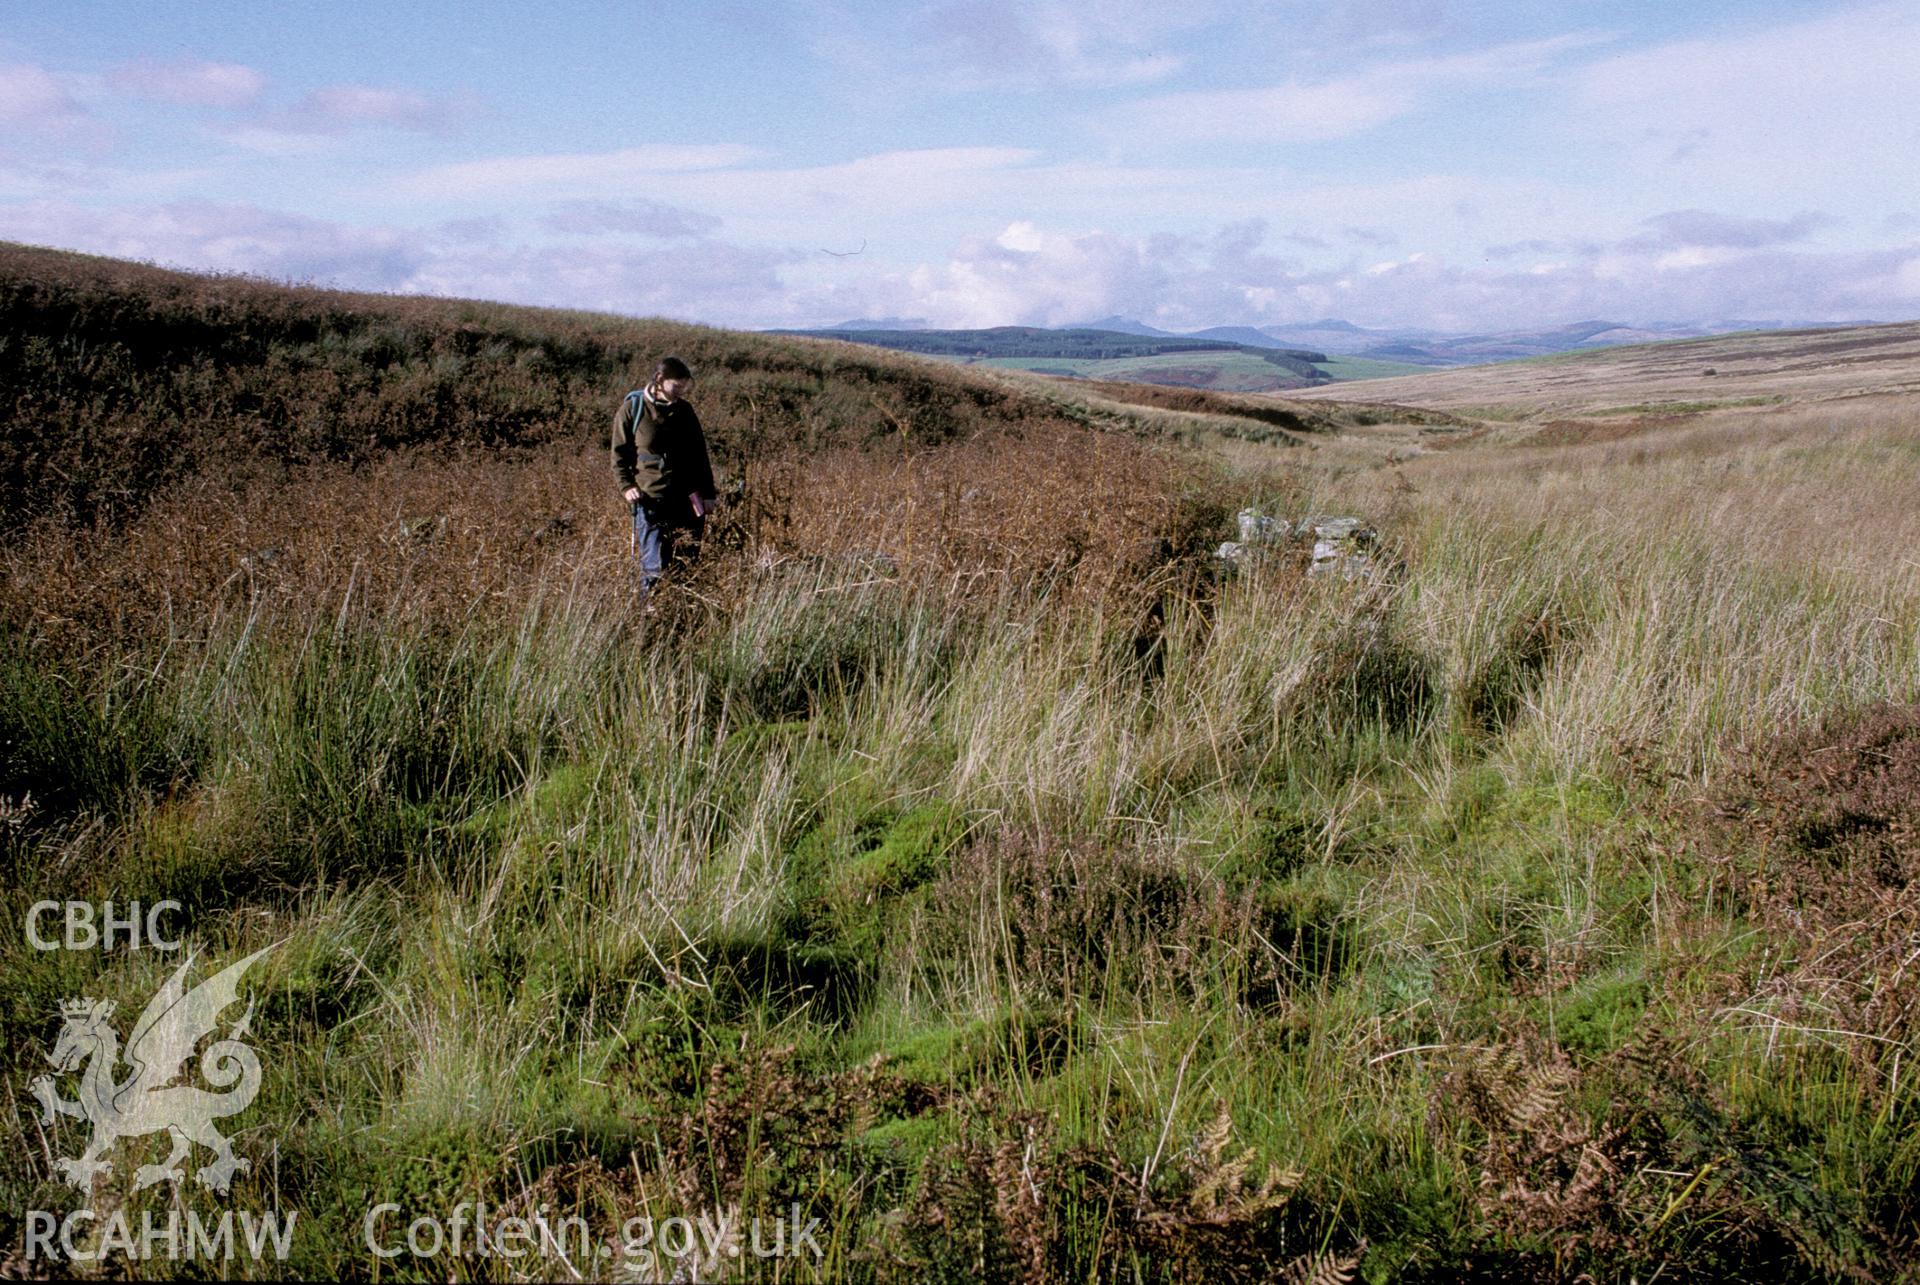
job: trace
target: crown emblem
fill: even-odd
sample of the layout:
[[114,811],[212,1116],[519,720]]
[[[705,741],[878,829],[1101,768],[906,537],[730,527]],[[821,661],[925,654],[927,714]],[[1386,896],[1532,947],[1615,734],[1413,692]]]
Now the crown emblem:
[[112,1001],[95,1000],[83,998],[62,1001],[60,1007],[63,1018],[103,1020],[111,1016],[115,1007]]

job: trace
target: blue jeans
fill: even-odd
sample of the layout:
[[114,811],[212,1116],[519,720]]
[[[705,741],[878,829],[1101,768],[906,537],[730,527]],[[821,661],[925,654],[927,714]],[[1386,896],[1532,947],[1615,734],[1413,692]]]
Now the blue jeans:
[[632,517],[637,561],[643,588],[649,589],[675,561],[677,547],[683,540],[695,543],[699,540],[705,521],[692,513],[690,504],[683,501],[679,507],[682,511],[675,511],[665,502],[644,499],[633,506]]

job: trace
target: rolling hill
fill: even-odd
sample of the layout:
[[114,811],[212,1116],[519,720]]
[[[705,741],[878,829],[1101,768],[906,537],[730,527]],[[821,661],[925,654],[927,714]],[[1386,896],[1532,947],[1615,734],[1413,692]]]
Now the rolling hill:
[[1259,331],[1244,327],[1226,327],[1176,337],[1143,326],[1129,329],[1000,327],[976,330],[798,330],[769,332],[838,340],[1068,378],[1136,382],[1231,392],[1282,392],[1342,379],[1383,377],[1420,369],[1418,365],[1381,359],[1339,356],[1284,345]]
[[1445,332],[1414,328],[1369,329],[1333,318],[1288,325],[1216,326],[1181,336],[1120,317],[1109,317],[1096,327],[1169,337],[1208,337],[1259,346],[1302,348],[1335,355],[1430,368],[1480,364],[1610,346],[1745,332],[1835,328],[1839,323],[1801,324],[1723,321],[1634,325],[1605,320],[1591,320],[1552,326],[1485,333]]
[[[397,451],[543,453],[603,442],[612,407],[662,353],[676,352],[709,377],[701,395],[701,412],[717,456],[742,461],[777,451],[856,449],[906,432],[931,445],[1014,424],[1078,427],[1090,421],[1138,435],[1202,432],[1271,436],[1271,426],[1220,403],[1190,414],[1142,407],[1109,390],[1093,410],[1043,383],[865,346],[470,301],[362,295],[184,273],[92,256],[0,244],[0,485],[7,495],[6,527],[51,513],[86,522],[136,513],[161,491],[216,469],[236,479],[301,469],[364,466]],[[1316,408],[1295,415],[1302,424],[1333,423],[1342,412]]]
[[1364,399],[1456,410],[1494,406],[1527,414],[1710,407],[1741,402],[1817,401],[1865,396],[1900,396],[1920,390],[1920,321],[1857,327],[1755,332],[1619,346],[1328,387],[1301,394],[1310,400]]

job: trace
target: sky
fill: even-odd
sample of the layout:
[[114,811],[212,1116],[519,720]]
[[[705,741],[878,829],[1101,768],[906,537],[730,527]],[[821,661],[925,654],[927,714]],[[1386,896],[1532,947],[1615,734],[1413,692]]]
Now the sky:
[[945,326],[1066,325],[1120,314],[1172,330],[1340,319],[1362,325],[1482,332],[1604,319],[1624,323],[1899,320],[1920,316],[1920,0],[1851,4],[1756,0],[1342,0],[1235,5],[1213,0],[806,0],[743,4],[387,2],[0,0],[0,239],[348,289],[474,297],[748,327],[820,326],[863,317]]

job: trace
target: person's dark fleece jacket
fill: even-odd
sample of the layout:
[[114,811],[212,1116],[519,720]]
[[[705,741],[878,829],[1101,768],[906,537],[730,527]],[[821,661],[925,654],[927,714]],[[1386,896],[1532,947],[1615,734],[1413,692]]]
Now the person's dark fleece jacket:
[[694,407],[684,399],[670,403],[656,398],[651,386],[625,397],[612,423],[611,450],[614,470],[622,494],[629,487],[637,488],[644,499],[677,510],[687,506],[689,495],[713,496],[714,483],[704,434]]

